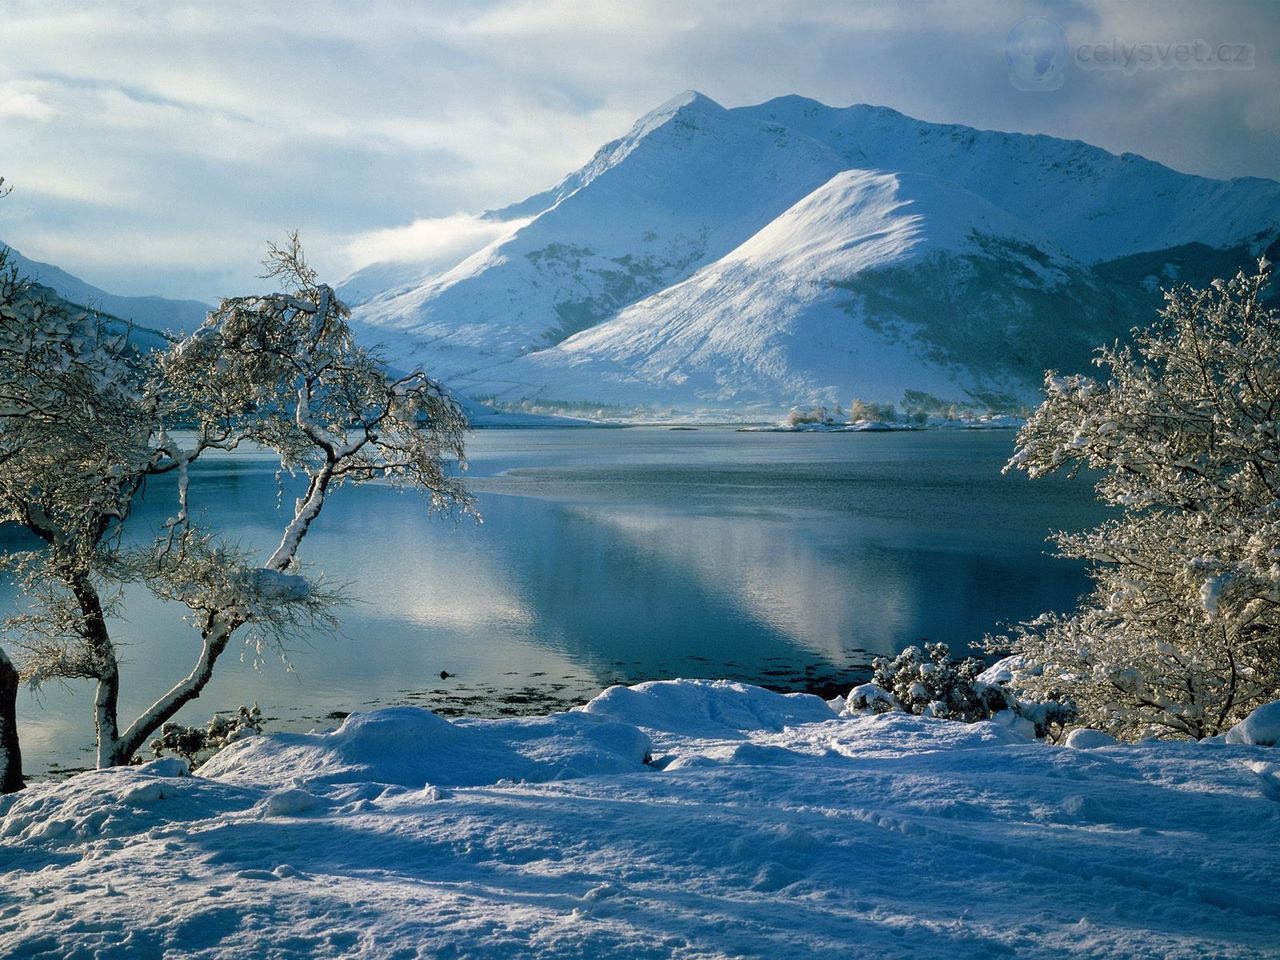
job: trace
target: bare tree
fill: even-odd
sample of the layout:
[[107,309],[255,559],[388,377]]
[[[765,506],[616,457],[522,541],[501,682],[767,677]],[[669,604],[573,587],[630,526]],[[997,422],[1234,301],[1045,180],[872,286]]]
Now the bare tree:
[[[0,363],[26,377],[0,404],[0,461],[6,466],[0,488],[0,519],[16,521],[41,540],[39,548],[10,555],[6,562],[27,594],[30,607],[8,622],[27,681],[84,677],[96,683],[94,710],[98,766],[126,764],[161,726],[203,690],[234,633],[244,627],[274,639],[332,624],[336,593],[300,573],[298,549],[331,493],[343,484],[382,479],[424,491],[432,508],[473,507],[451,464],[464,465],[465,418],[457,404],[421,371],[390,377],[381,359],[354,342],[345,307],[308,266],[294,234],[285,246],[270,248],[267,276],[281,282],[281,293],[225,300],[193,335],[161,352],[139,357],[124,336],[91,315],[38,295],[16,278],[15,309],[0,308]],[[275,452],[283,468],[308,480],[273,552],[263,563],[196,524],[188,511],[192,464],[209,451],[232,449],[248,442]],[[200,638],[193,667],[127,726],[118,718],[119,668],[108,620],[121,601],[120,585],[133,582],[187,606]],[[163,474],[176,476],[176,507],[152,547],[128,548],[119,536],[147,479]]]

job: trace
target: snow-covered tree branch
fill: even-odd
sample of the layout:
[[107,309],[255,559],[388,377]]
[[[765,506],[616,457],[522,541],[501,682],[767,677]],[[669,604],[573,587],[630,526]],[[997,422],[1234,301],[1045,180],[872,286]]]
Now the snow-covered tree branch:
[[[271,247],[267,274],[282,281],[281,293],[225,300],[194,335],[162,351],[142,356],[129,345],[128,334],[8,272],[0,283],[0,519],[17,523],[34,535],[35,546],[2,558],[28,596],[28,608],[7,622],[27,681],[83,677],[96,682],[95,711],[99,766],[126,764],[158,729],[204,688],[233,634],[245,626],[271,639],[332,625],[336,592],[301,575],[297,551],[331,492],[345,484],[382,479],[424,491],[432,508],[473,507],[453,468],[464,466],[465,419],[457,404],[421,371],[391,377],[380,358],[354,343],[343,303],[309,269],[294,235],[285,247]],[[194,522],[187,502],[194,462],[211,450],[229,450],[247,442],[276,452],[284,469],[308,478],[273,552],[260,563]],[[187,606],[201,643],[191,669],[122,731],[118,717],[119,669],[109,624],[123,584],[133,582]],[[149,477],[176,474],[174,511],[151,548],[125,548],[120,533]]]
[[1023,682],[1042,693],[1065,690],[1078,702],[1084,722],[1130,738],[1154,734],[1202,738],[1220,733],[1261,703],[1280,696],[1280,313],[1264,305],[1270,265],[1261,260],[1258,271],[1200,290],[1178,289],[1168,293],[1159,324],[1136,334],[1133,347],[1104,347],[1095,361],[1107,377],[1047,375],[1046,399],[1022,430],[1009,466],[1036,476],[1059,470],[1101,470],[1097,494],[1121,514],[1094,530],[1056,537],[1062,555],[1090,560],[1096,588],[1083,607],[1072,616],[1047,615],[1018,629],[1011,643],[1029,668]]

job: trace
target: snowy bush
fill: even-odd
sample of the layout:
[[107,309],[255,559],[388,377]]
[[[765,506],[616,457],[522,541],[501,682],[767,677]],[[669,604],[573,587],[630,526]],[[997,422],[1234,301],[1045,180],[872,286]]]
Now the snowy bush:
[[875,421],[893,423],[898,420],[898,413],[896,407],[893,403],[880,403],[865,401],[855,397],[851,402],[848,416],[849,422],[854,423],[866,421]]
[[873,661],[873,684],[890,695],[904,711],[919,715],[970,722],[989,718],[997,711],[1009,708],[1010,702],[1002,688],[977,682],[977,676],[983,669],[982,661],[972,657],[957,661],[950,657],[948,645],[942,643],[925,643],[924,648],[909,646],[892,659],[881,657]]
[[893,658],[880,657],[873,660],[873,681],[853,688],[846,701],[846,710],[855,713],[882,713],[896,711],[965,722],[989,720],[1006,710],[1030,723],[1037,737],[1057,738],[1076,715],[1072,701],[1054,696],[1041,701],[1023,700],[1002,683],[979,679],[984,670],[981,659],[970,657],[958,661],[951,658],[945,643],[925,643],[923,648],[910,645]]
[[1048,614],[1018,627],[1012,637],[989,639],[992,648],[1011,649],[1025,661],[1013,683],[1040,696],[1056,691],[1078,703],[1083,723],[1131,741],[1150,735],[1204,738],[1225,731],[1262,703],[1280,698],[1280,314],[1263,303],[1270,265],[1263,259],[1256,274],[1213,283],[1209,290],[1178,289],[1168,293],[1159,324],[1135,334],[1134,345],[1101,348],[1094,363],[1108,373],[1104,379],[1046,374],[1046,399],[1019,433],[1016,452],[1006,467],[1036,477],[1059,470],[1073,474],[1083,467],[1098,471],[1097,495],[1120,514],[1093,530],[1055,536],[1062,556],[1089,561],[1095,588],[1073,615]]
[[150,746],[153,755],[158,758],[168,753],[182,757],[194,768],[231,743],[261,733],[264,720],[256,702],[252,708],[241,705],[237,712],[228,716],[215,714],[204,727],[191,727],[171,722],[163,724],[159,737],[151,741]]
[[797,426],[819,424],[831,424],[835,422],[834,414],[826,406],[815,406],[817,407],[806,408],[794,407],[788,413],[784,423],[788,426]]
[[1280,701],[1274,701],[1256,708],[1250,715],[1226,732],[1225,742],[1275,747],[1280,744]]

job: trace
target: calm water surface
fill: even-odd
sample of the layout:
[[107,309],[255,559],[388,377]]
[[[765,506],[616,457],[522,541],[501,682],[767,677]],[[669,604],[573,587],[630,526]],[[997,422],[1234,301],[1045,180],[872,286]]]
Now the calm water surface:
[[[683,676],[729,677],[795,689],[854,682],[872,658],[925,638],[948,641],[959,651],[1004,623],[1071,606],[1088,585],[1080,566],[1046,555],[1048,530],[1086,526],[1100,518],[1087,483],[1000,476],[1014,438],[1010,432],[933,431],[889,434],[794,434],[633,428],[478,431],[469,441],[471,483],[485,522],[427,516],[420,497],[379,486],[339,491],[303,545],[309,566],[349,585],[355,603],[342,611],[343,635],[319,637],[254,669],[255,650],[229,648],[210,687],[178,719],[201,724],[214,711],[257,700],[277,730],[330,726],[341,713],[398,701],[484,715],[547,708],[547,698],[584,699],[610,683]],[[279,536],[281,491],[270,460],[246,453],[203,464],[192,488],[193,508],[218,519],[227,535],[268,555]],[[176,610],[139,595],[130,597],[130,619],[114,628],[123,645],[122,719],[131,718],[192,666],[199,642]],[[91,690],[75,682],[20,699],[26,765],[32,774],[91,763]],[[172,511],[158,484],[136,519],[153,524]],[[19,602],[0,585],[0,605]]]

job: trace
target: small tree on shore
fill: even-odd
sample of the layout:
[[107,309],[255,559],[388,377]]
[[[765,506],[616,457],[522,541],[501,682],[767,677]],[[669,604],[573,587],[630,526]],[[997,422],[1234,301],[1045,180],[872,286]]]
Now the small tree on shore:
[[1062,555],[1091,562],[1095,590],[1072,616],[1048,614],[991,643],[1020,653],[1024,665],[1017,682],[1034,693],[1074,698],[1084,722],[1130,740],[1153,734],[1200,739],[1223,731],[1261,703],[1280,698],[1280,313],[1263,305],[1269,266],[1264,259],[1256,272],[1200,290],[1181,288],[1168,293],[1159,324],[1135,334],[1134,347],[1105,347],[1094,362],[1108,373],[1105,378],[1047,375],[1045,400],[1022,429],[1007,469],[1021,469],[1034,477],[1060,470],[1099,469],[1098,496],[1121,512],[1118,517],[1086,532],[1055,537]]
[[[0,293],[0,521],[16,522],[36,537],[40,546],[2,558],[28,598],[28,607],[6,622],[26,680],[36,685],[55,677],[94,681],[98,766],[127,764],[161,726],[204,689],[231,637],[244,627],[274,639],[332,624],[336,593],[300,574],[298,549],[334,489],[381,478],[426,492],[432,507],[471,509],[471,500],[449,465],[462,462],[465,418],[457,404],[420,371],[390,377],[381,359],[354,342],[344,305],[306,264],[295,234],[284,247],[272,246],[265,264],[280,293],[224,300],[194,335],[164,351],[139,356],[123,331],[8,272]],[[264,563],[196,524],[189,513],[190,466],[209,451],[232,449],[249,442],[275,452],[283,469],[308,481],[274,550]],[[118,718],[119,662],[108,624],[126,583],[141,583],[159,597],[186,605],[200,645],[191,669],[127,726]],[[163,473],[176,476],[174,513],[149,547],[128,547],[121,534],[147,481]]]

